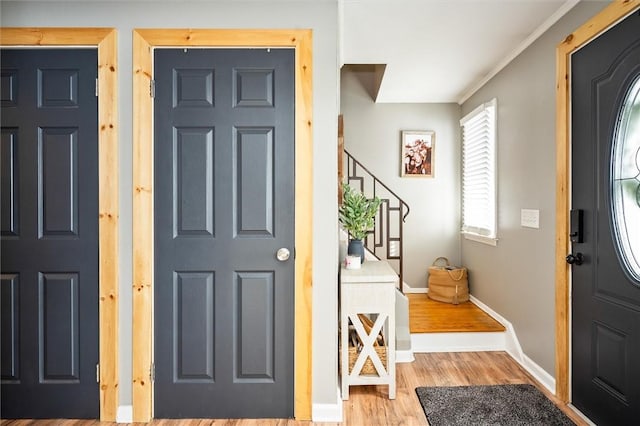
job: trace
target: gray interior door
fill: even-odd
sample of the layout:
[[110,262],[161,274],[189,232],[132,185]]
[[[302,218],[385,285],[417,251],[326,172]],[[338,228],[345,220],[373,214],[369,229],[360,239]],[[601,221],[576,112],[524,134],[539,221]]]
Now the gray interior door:
[[[155,356],[155,418],[230,418],[293,417],[294,221],[294,49],[157,49],[154,58],[155,98],[155,224]],[[291,253],[288,259],[276,255],[281,247]]]
[[95,418],[99,417],[99,392],[96,380],[96,365],[99,359],[98,322],[98,147],[96,82],[97,74],[97,49],[16,50],[4,49],[1,55],[1,226],[1,418]]
[[[640,414],[640,182],[640,60],[640,17],[637,11],[572,56],[572,210],[572,253],[568,260],[572,263],[572,403],[598,425],[637,424]],[[579,210],[583,216],[583,230],[579,229]]]

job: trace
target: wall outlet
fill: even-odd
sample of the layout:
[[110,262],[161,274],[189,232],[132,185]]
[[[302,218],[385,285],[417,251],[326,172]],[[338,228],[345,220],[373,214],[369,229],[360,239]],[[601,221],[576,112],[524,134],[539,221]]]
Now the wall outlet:
[[539,229],[539,210],[535,209],[521,209],[521,226],[523,227],[534,228]]

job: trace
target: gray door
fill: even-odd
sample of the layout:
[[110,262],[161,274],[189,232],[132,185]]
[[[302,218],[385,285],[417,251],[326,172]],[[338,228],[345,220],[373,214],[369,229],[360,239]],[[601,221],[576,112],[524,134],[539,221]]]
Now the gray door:
[[[157,49],[154,61],[155,94],[155,225],[155,356],[155,416],[159,418],[232,418],[291,417],[293,413],[294,246],[294,50],[288,49]],[[281,247],[290,252],[290,258],[278,260],[276,254]]]
[[[598,425],[624,425],[637,424],[640,414],[640,88],[640,17],[637,11],[572,56],[572,219],[572,253],[568,260],[572,263],[572,403]],[[583,222],[580,230],[580,214]]]
[[51,50],[5,50],[1,52],[2,75],[1,96],[1,267],[1,418],[95,418],[99,417],[99,392],[96,380],[96,365],[99,357],[98,324],[98,149],[96,81],[97,75],[97,49]]

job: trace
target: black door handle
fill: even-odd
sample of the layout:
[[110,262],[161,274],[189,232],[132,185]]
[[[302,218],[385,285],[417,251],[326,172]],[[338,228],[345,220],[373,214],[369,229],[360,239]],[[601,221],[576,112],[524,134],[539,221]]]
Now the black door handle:
[[566,260],[567,263],[573,265],[580,265],[582,264],[584,260],[584,255],[579,252],[574,255],[575,254],[571,254],[567,255]]

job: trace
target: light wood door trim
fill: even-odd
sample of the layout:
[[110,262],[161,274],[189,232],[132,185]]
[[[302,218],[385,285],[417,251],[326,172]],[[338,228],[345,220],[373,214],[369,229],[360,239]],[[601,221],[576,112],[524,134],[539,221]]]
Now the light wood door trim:
[[0,33],[0,46],[39,47],[93,46],[98,48],[98,117],[99,195],[99,327],[100,397],[100,420],[113,422],[116,418],[118,403],[118,383],[119,375],[118,352],[118,266],[119,262],[118,241],[118,220],[119,211],[118,188],[118,115],[117,104],[118,100],[117,83],[117,31],[112,28],[1,28]]
[[600,35],[613,25],[640,7],[640,0],[619,0],[612,3],[570,35],[557,46],[556,53],[557,64],[556,81],[556,102],[557,106],[556,129],[557,150],[556,159],[556,269],[555,277],[556,285],[555,297],[556,309],[556,348],[555,361],[556,396],[564,402],[570,402],[570,293],[570,268],[564,257],[570,252],[569,229],[569,214],[571,206],[570,167],[571,140],[570,136],[571,120],[570,61],[572,53]]
[[307,420],[311,418],[312,328],[312,159],[312,32],[308,30],[216,30],[194,29],[135,29],[133,33],[133,165],[133,362],[133,421],[147,423],[153,416],[153,387],[149,379],[153,356],[153,134],[152,100],[149,94],[150,80],[153,74],[152,65],[153,48],[158,47],[184,47],[195,46],[218,47],[295,47],[295,252],[295,399],[294,410],[296,419]]

